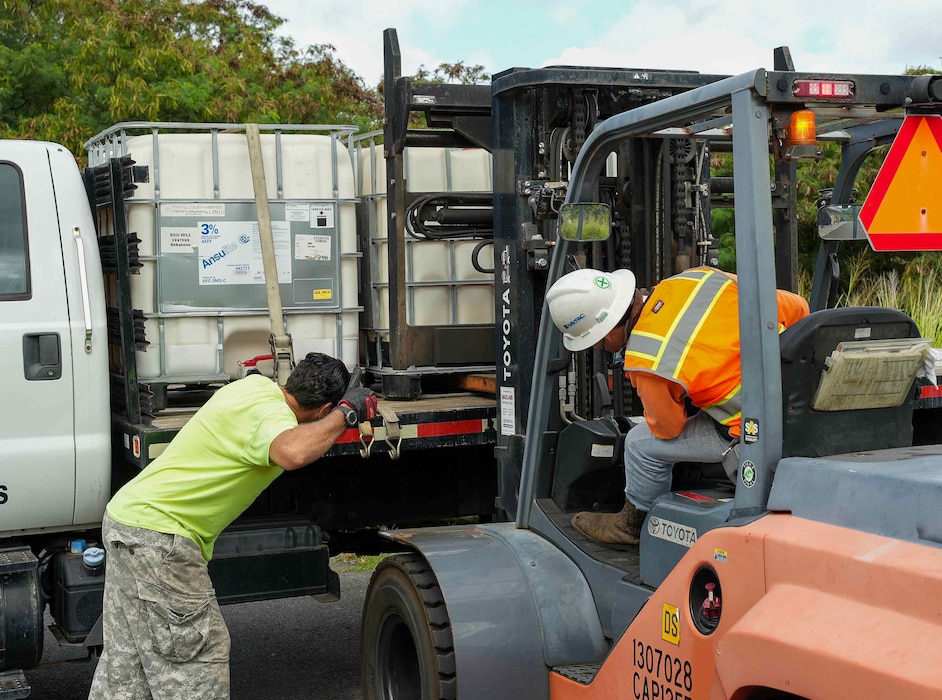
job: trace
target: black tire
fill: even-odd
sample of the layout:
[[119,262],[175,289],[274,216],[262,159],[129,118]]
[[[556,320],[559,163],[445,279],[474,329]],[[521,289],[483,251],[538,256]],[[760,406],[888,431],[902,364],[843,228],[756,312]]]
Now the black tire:
[[457,694],[454,647],[450,621],[439,584],[427,561],[419,554],[411,553],[388,557],[379,564],[372,577],[365,599],[361,626],[362,682],[365,700],[454,700]]
[[745,696],[744,700],[807,700],[806,698],[783,691],[767,688],[756,688],[751,691]]

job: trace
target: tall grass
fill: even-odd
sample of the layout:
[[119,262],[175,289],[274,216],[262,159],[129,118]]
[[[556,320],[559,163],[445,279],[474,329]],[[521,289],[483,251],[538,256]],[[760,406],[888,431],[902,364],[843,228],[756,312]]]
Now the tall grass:
[[935,347],[942,347],[942,278],[938,271],[938,260],[932,256],[910,260],[901,269],[893,269],[880,273],[871,272],[872,252],[863,249],[859,254],[849,259],[845,264],[848,279],[846,291],[838,300],[838,306],[881,306],[899,309],[914,319],[922,336],[931,339]]

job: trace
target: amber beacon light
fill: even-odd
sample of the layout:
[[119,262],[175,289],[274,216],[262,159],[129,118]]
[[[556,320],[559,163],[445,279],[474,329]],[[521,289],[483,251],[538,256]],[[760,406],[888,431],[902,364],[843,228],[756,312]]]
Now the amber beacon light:
[[815,114],[809,110],[800,110],[792,113],[791,117],[789,135],[788,141],[790,146],[801,146],[816,145],[817,141],[816,136]]

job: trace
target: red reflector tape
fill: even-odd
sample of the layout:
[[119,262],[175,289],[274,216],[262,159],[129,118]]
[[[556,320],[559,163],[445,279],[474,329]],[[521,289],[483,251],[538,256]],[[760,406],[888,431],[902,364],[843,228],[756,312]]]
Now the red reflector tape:
[[[402,425],[400,429],[404,439],[415,438],[442,437],[467,434],[479,434],[485,432],[487,421],[480,419],[466,419],[468,420],[450,421],[434,423],[422,423],[414,425]],[[358,442],[360,438],[359,428],[351,428],[344,431],[334,444],[345,444]],[[410,428],[415,429],[415,434],[410,436]]]
[[938,398],[942,397],[942,386],[934,386],[928,385],[921,388],[918,399]]
[[442,436],[464,434],[479,433],[484,432],[484,422],[480,419],[468,419],[470,420],[452,421],[437,423],[428,423],[418,424],[417,429],[417,437],[421,438],[426,437]]
[[335,444],[350,443],[354,443],[359,441],[359,428],[351,428],[345,430],[335,442]]

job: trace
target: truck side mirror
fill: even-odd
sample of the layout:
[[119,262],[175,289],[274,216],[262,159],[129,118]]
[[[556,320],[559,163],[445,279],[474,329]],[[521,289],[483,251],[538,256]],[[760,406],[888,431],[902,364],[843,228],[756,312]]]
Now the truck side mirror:
[[561,208],[559,218],[561,239],[572,241],[603,241],[609,239],[611,226],[611,213],[608,205],[597,203],[576,203],[572,204],[564,204]]

